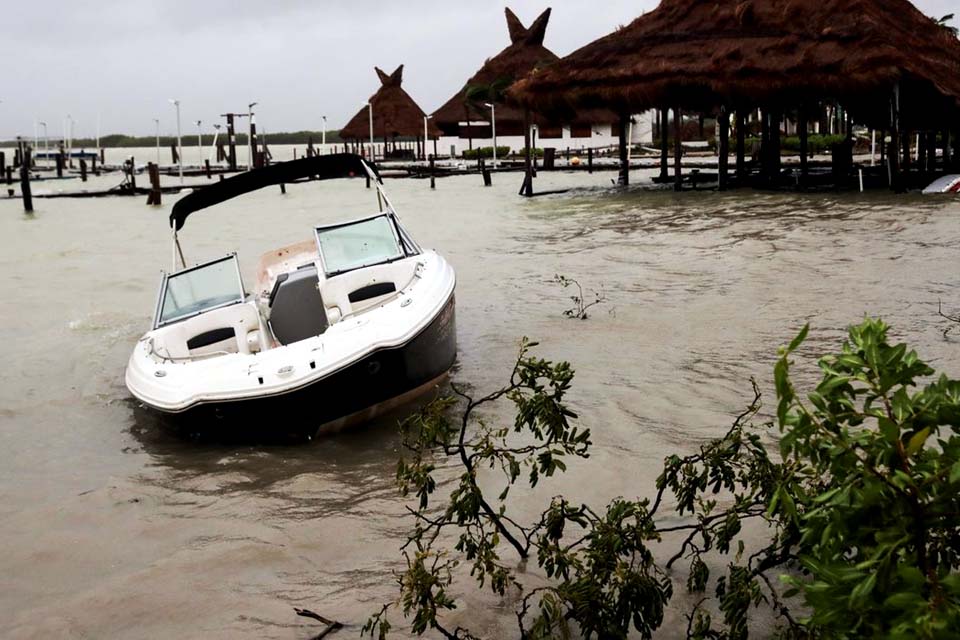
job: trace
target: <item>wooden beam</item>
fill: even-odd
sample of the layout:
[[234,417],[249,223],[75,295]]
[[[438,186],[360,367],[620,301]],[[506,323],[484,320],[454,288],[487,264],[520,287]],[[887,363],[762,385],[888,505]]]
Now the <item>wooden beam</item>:
[[889,150],[887,154],[889,184],[890,188],[896,192],[901,191],[902,185],[900,161],[900,125],[899,102],[899,85],[895,85],[890,104],[890,123],[891,141]]

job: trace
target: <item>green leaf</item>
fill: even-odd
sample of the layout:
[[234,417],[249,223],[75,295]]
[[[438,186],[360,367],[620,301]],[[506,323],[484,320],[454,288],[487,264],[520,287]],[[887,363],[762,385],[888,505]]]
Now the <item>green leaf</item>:
[[809,323],[804,325],[804,326],[795,338],[791,342],[787,348],[788,352],[794,352],[806,338],[809,332]]
[[960,480],[960,461],[953,463],[950,470],[949,479],[949,484],[957,484]]
[[922,449],[931,431],[930,427],[926,427],[912,436],[909,441],[906,450],[908,455],[914,455]]

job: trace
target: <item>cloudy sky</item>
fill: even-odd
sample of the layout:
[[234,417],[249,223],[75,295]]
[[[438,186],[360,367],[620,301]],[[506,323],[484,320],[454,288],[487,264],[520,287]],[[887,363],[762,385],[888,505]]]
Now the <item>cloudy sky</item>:
[[[447,100],[484,61],[510,43],[502,10],[507,3],[528,26],[548,4],[554,8],[545,44],[561,57],[657,5],[655,0],[485,0],[481,2],[461,0],[193,0],[96,0],[92,2],[22,2],[0,22],[0,38],[5,56],[0,94],[0,139],[33,134],[35,120],[47,121],[51,137],[61,135],[65,116],[73,116],[76,136],[94,135],[99,113],[102,132],[152,134],[157,117],[165,134],[175,132],[175,117],[169,98],[181,99],[184,133],[196,131],[193,121],[202,120],[206,130],[224,111],[245,111],[248,103],[257,100],[258,125],[272,131],[322,128],[321,115],[327,115],[329,128],[340,128],[378,87],[374,64],[390,72],[399,64],[406,64],[404,87],[429,113]],[[924,13],[939,16],[952,12],[957,0],[913,0]]]

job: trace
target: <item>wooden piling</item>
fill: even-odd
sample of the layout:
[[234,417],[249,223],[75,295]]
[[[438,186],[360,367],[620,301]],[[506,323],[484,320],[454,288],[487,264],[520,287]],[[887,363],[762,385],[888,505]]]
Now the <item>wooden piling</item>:
[[81,182],[87,182],[87,166],[85,158],[80,158],[80,164]]
[[618,140],[619,162],[619,169],[618,184],[621,186],[629,186],[629,172],[630,174],[628,147],[627,132],[629,124],[629,115],[624,114],[620,114],[619,121]]
[[149,180],[151,185],[151,189],[148,195],[146,204],[150,206],[161,206],[161,194],[160,183],[159,166],[150,161],[147,168]]
[[209,159],[205,159],[204,161],[205,173],[206,177],[208,180],[212,179],[211,168]]
[[100,160],[100,164],[103,165],[105,164],[105,149],[101,147],[99,151]]
[[781,171],[781,130],[782,112],[779,110],[771,110],[770,115],[770,153],[769,157],[770,163],[770,178],[773,184],[778,184]]
[[896,192],[900,192],[902,189],[900,158],[900,130],[899,85],[895,85],[893,94],[891,98],[891,120],[890,124],[891,128],[891,141],[889,150],[887,154],[888,170],[888,179],[890,188]]
[[64,151],[62,144],[59,148],[58,153],[56,157],[56,173],[58,178],[62,178],[65,166],[65,162]]
[[591,174],[593,173],[593,147],[587,149],[587,163],[588,173]]
[[665,108],[659,110],[660,159],[660,179],[665,183],[669,176],[669,110]]
[[484,186],[488,187],[492,186],[492,180],[490,172],[487,168],[485,162],[485,158],[480,158],[479,161],[480,170],[482,177]]
[[736,173],[738,181],[744,181],[746,177],[745,144],[746,134],[746,114],[739,108],[736,112]]
[[0,177],[2,177],[5,173],[6,168],[5,159],[5,153],[2,151],[0,151]]
[[520,196],[529,197],[533,196],[532,181],[533,177],[532,172],[532,149],[531,145],[530,116],[529,111],[525,109],[524,114],[524,177],[520,191]]
[[172,164],[177,165],[179,162],[179,158],[177,146],[175,141],[172,141],[170,145],[172,161]]
[[430,189],[436,189],[435,174],[435,156],[430,154],[429,160],[430,182]]
[[286,193],[286,188],[284,183],[281,183],[280,185],[281,193],[285,195]]
[[926,135],[927,141],[926,145],[927,149],[927,164],[926,168],[928,173],[933,173],[937,171],[936,163],[937,155],[937,134],[933,131],[928,131]]
[[21,193],[25,212],[29,213],[33,212],[32,198],[32,194],[30,182],[30,172],[29,168],[30,162],[30,152],[29,147],[25,147],[22,151],[20,171]]
[[674,136],[674,190],[678,192],[682,190],[682,123],[683,121],[682,110],[678,105],[674,110],[674,121],[675,125]]
[[808,113],[806,105],[800,105],[798,112],[798,123],[797,123],[800,142],[800,186],[805,187],[808,181],[809,173],[808,153],[809,149],[808,140]]
[[729,158],[729,114],[726,107],[721,107],[719,114],[718,169],[718,189],[722,191],[726,190],[728,186]]

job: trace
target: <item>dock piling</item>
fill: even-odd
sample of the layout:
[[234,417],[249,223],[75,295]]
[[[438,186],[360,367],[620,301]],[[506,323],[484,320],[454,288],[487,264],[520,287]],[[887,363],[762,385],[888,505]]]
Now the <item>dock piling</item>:
[[20,168],[21,193],[23,201],[24,211],[28,213],[33,212],[31,184],[30,186],[30,172],[29,168],[30,148],[24,146],[21,151],[21,158],[22,162]]
[[157,206],[161,205],[161,196],[160,183],[159,166],[151,162],[148,165],[148,174],[151,186],[151,189],[148,195],[147,205]]
[[435,174],[435,156],[431,154],[429,158],[430,184],[430,189],[436,189]]
[[87,182],[87,166],[85,158],[80,158],[80,164],[81,182]]

